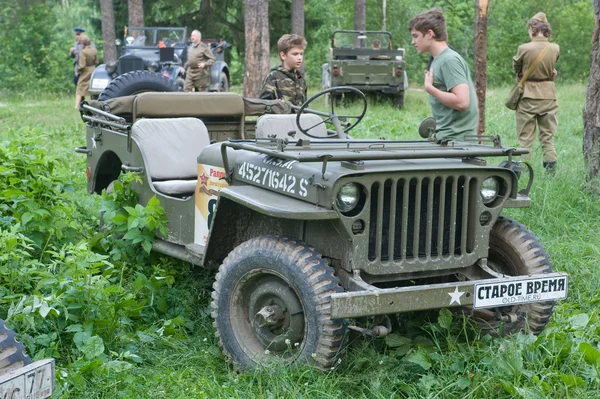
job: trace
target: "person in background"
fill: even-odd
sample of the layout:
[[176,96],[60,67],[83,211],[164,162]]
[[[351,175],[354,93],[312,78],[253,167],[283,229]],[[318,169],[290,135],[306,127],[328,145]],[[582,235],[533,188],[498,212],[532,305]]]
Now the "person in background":
[[433,57],[430,67],[424,71],[424,85],[429,97],[433,116],[436,121],[436,140],[464,140],[466,135],[475,135],[478,122],[478,111],[476,94],[467,63],[460,55],[449,47],[447,43],[447,33],[444,15],[440,9],[434,8],[417,15],[410,21],[409,30],[412,37],[412,43],[419,54],[428,53]]
[[79,55],[77,68],[78,76],[78,81],[76,91],[76,99],[75,108],[79,109],[80,104],[87,94],[88,93],[91,77],[97,63],[97,51],[95,47],[92,47],[92,42],[83,32],[79,37],[79,41],[81,44],[82,48]]
[[191,34],[191,39],[192,43],[187,50],[187,61],[180,73],[185,75],[184,92],[200,91],[206,91],[210,83],[210,67],[215,61],[215,57],[209,46],[201,41],[201,34],[199,30],[194,30]]
[[[74,58],[73,62],[74,68],[74,77],[73,82],[77,87],[78,67],[79,58],[82,48],[82,46],[79,40],[80,35],[86,31],[83,29],[78,27],[73,30],[76,37],[75,41],[69,52],[70,57]],[[91,46],[95,49],[95,44],[91,41]]]
[[306,101],[307,93],[307,88],[304,75],[300,70],[303,60],[304,49],[307,45],[306,40],[302,36],[294,34],[285,34],[278,40],[277,44],[280,58],[282,62],[280,66],[272,68],[263,83],[263,87],[260,96],[261,99],[272,100],[278,99],[290,102],[296,106],[300,106]]
[[[519,80],[548,44],[548,50],[536,68],[524,83],[523,93],[516,110],[516,122],[517,136],[521,147],[531,149],[536,136],[536,123],[539,130],[539,137],[543,150],[543,166],[550,174],[555,171],[557,156],[554,144],[554,135],[558,125],[557,115],[558,107],[554,78],[557,73],[555,65],[559,58],[559,45],[549,42],[549,38],[552,33],[551,27],[544,13],[538,12],[528,22],[528,30],[531,42],[518,46],[517,54],[513,59],[513,67]],[[531,158],[531,153],[521,158],[527,160]]]

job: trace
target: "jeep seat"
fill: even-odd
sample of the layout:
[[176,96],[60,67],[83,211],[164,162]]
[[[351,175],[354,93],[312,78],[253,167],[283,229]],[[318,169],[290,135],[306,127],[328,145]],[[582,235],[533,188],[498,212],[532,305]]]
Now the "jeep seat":
[[191,196],[195,190],[197,182],[197,157],[201,150],[210,144],[208,132],[203,122],[195,118],[169,118],[167,119],[141,119],[135,122],[132,127],[132,138],[139,148],[143,158],[149,182],[157,192],[170,196]]
[[[282,138],[286,138],[290,140],[307,139],[313,139],[300,132],[296,123],[297,114],[268,114],[260,117],[257,122],[256,127],[256,138],[266,138],[271,137]],[[302,127],[306,129],[313,126],[318,125],[309,131],[310,135],[327,138],[327,130],[325,124],[321,118],[314,114],[302,114],[300,122]]]

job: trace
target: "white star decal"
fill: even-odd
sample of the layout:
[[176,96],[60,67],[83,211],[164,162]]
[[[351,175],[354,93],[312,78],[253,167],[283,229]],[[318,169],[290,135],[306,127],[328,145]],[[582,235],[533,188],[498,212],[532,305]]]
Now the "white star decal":
[[451,296],[450,305],[451,305],[455,302],[459,305],[461,305],[461,299],[460,301],[461,296],[466,292],[460,292],[458,291],[458,287],[455,287],[455,291],[447,294]]
[[94,137],[92,137],[93,148],[95,149],[96,147],[96,141]]

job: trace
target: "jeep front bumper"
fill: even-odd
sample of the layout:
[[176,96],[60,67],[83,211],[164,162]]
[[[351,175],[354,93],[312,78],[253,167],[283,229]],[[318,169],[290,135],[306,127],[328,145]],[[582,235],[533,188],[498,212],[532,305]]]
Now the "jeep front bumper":
[[550,273],[540,275],[509,277],[407,287],[387,289],[379,289],[355,291],[333,294],[331,298],[331,319],[351,318],[453,307],[489,308],[537,302],[553,301],[567,297],[568,274],[564,273]]

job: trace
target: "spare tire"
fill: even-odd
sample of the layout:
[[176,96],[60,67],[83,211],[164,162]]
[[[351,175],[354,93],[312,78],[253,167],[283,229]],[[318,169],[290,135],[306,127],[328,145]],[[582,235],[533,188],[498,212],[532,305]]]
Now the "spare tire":
[[147,71],[133,71],[121,75],[111,81],[101,93],[98,100],[103,101],[118,97],[138,94],[144,92],[152,91],[161,92],[173,92],[182,91],[182,88],[173,80],[159,73]]

